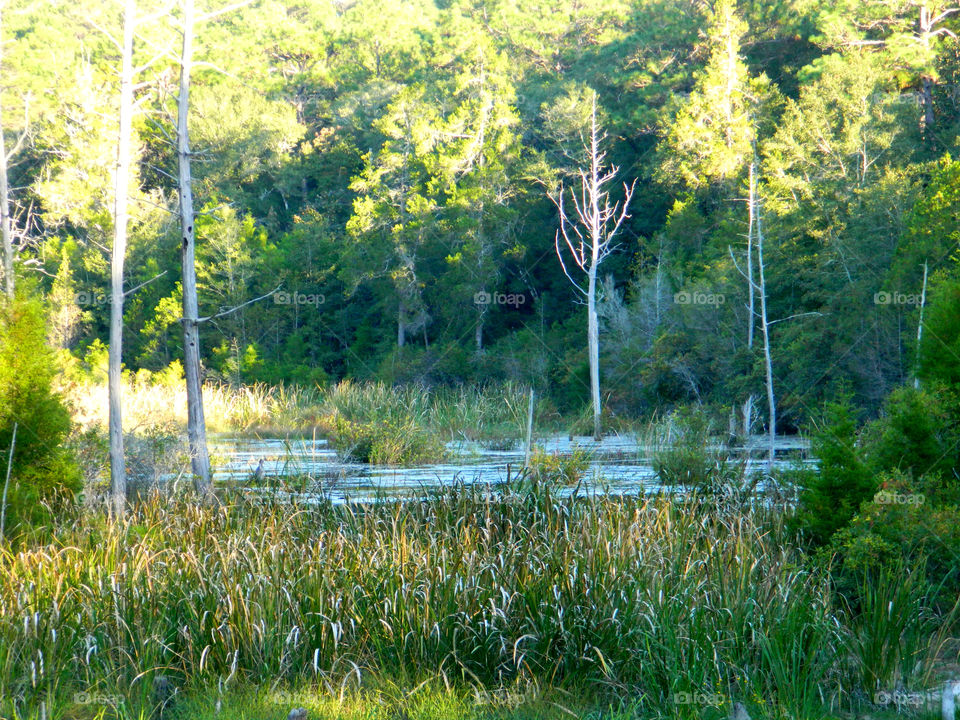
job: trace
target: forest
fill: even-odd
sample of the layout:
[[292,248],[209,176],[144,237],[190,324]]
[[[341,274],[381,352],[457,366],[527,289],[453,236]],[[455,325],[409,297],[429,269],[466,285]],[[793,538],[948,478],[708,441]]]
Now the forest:
[[[601,390],[609,413],[640,417],[689,403],[727,409],[758,397],[750,422],[756,431],[767,423],[763,330],[766,326],[781,429],[795,432],[825,400],[847,391],[871,417],[892,389],[917,375],[920,301],[947,304],[956,274],[957,165],[953,159],[958,123],[956,13],[949,7],[917,2],[530,2],[262,2],[219,8],[196,28],[189,117],[196,213],[196,268],[200,316],[240,308],[199,327],[204,378],[229,384],[327,384],[345,378],[435,386],[508,379],[536,387],[567,412],[590,401],[585,304],[558,259],[558,191],[578,184],[594,103],[615,202],[636,181],[627,216],[596,279]],[[3,15],[3,108],[14,273],[47,300],[51,341],[93,372],[108,340],[113,197],[117,149],[121,12],[107,3],[8,2]],[[122,361],[129,372],[158,371],[183,358],[176,138],[180,40],[170,5],[144,8],[134,34],[132,161]],[[758,225],[763,234],[765,319],[754,291]]]
[[931,0],[0,0],[0,720],[874,720],[955,720],[960,674],[960,158],[960,6]]

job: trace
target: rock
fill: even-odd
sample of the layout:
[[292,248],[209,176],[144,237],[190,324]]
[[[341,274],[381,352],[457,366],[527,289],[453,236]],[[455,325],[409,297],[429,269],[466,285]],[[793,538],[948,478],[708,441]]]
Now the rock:
[[752,720],[745,707],[742,703],[736,702],[733,706],[730,716],[730,720]]
[[293,708],[289,713],[286,720],[307,720],[307,710],[304,708]]

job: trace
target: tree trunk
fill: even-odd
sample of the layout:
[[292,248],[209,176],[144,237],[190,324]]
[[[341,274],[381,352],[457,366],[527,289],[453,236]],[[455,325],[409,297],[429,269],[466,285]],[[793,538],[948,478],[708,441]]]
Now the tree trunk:
[[[7,297],[12,299],[14,295],[15,283],[13,265],[13,249],[12,228],[9,204],[8,171],[8,161],[3,133],[2,112],[2,98],[0,98],[0,231],[2,231],[3,253],[3,267],[4,287]],[[2,65],[2,17],[0,17],[0,65]]]
[[477,322],[475,329],[475,351],[476,355],[482,354],[483,348],[483,332],[485,317],[487,309],[482,303],[478,308]]
[[124,16],[124,33],[120,95],[118,145],[115,184],[114,233],[111,263],[111,303],[109,341],[108,385],[109,395],[109,451],[111,470],[111,496],[114,511],[119,515],[125,510],[127,492],[122,427],[121,375],[122,359],[123,307],[124,297],[123,285],[128,219],[128,190],[130,166],[130,149],[132,129],[133,97],[132,78],[133,70],[132,59],[136,6],[135,0],[126,0]]
[[182,235],[182,278],[183,300],[184,364],[187,395],[188,419],[188,438],[195,489],[200,496],[208,499],[212,494],[212,486],[209,453],[207,443],[200,371],[198,304],[195,259],[195,237],[191,166],[188,126],[190,75],[191,71],[194,12],[194,0],[184,0],[183,38],[180,85],[178,104],[178,136],[179,192]]
[[593,414],[594,440],[598,441],[602,439],[601,426],[601,403],[599,381],[599,358],[598,321],[596,309],[596,278],[597,268],[595,262],[590,268],[588,279],[588,347],[590,380]]
[[398,328],[397,343],[399,348],[405,347],[405,309],[403,303],[401,302],[398,309]]
[[923,322],[928,274],[928,264],[925,260],[924,269],[917,333],[917,343],[914,372],[914,387],[919,390],[920,384],[919,374],[920,366]]
[[[749,167],[748,184],[748,215],[747,256],[746,260],[748,284],[748,313],[747,344],[748,350],[752,350],[754,342],[755,314],[755,284],[753,266],[753,249],[754,219],[756,212],[756,183],[755,170],[756,162],[754,158]],[[749,439],[751,428],[752,411],[755,397],[751,393],[744,402],[743,409],[743,436],[745,442]]]
[[928,76],[924,76],[921,81],[922,87],[922,99],[924,107],[923,130],[924,138],[928,141],[933,140],[933,135],[935,120],[932,92],[934,81]]
[[763,255],[763,236],[760,211],[758,207],[757,216],[757,253],[761,315],[761,325],[763,332],[766,384],[769,419],[769,442],[768,471],[772,471],[775,452],[776,428],[776,408],[774,391],[768,315],[767,310],[765,280],[765,271]]

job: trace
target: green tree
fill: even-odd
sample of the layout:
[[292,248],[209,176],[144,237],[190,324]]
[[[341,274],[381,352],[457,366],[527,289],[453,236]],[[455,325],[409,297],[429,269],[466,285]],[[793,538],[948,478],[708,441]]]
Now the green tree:
[[81,476],[74,458],[64,445],[71,428],[70,411],[55,387],[57,364],[55,353],[47,343],[47,330],[43,303],[35,297],[29,297],[30,288],[20,289],[15,300],[0,307],[0,450],[3,456],[3,473],[4,477],[16,425],[16,438],[5,514],[6,536],[48,521],[61,503],[71,501],[81,488]]

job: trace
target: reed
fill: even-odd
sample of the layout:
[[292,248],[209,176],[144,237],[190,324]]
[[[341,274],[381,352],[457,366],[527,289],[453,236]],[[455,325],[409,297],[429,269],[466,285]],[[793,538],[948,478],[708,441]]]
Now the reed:
[[[212,432],[251,433],[287,433],[312,430],[333,414],[357,423],[393,423],[399,425],[413,425],[443,436],[445,440],[461,437],[480,439],[504,436],[520,437],[525,409],[525,389],[512,383],[476,388],[446,388],[428,389],[415,386],[391,386],[381,383],[358,383],[343,381],[327,388],[271,386],[260,384],[236,387],[220,384],[209,384],[204,387],[204,408],[208,427]],[[186,394],[182,384],[166,382],[153,384],[130,378],[124,390],[124,421],[128,432],[162,423],[186,424]],[[106,426],[107,389],[103,384],[81,383],[70,387],[68,393],[76,421],[83,427]]]
[[[644,716],[701,717],[710,703],[725,712],[735,700],[776,717],[814,718],[849,698],[851,684],[872,692],[877,670],[857,663],[851,638],[863,637],[824,573],[808,567],[792,547],[778,511],[716,501],[557,498],[551,491],[497,496],[457,487],[427,501],[353,506],[263,504],[227,497],[215,508],[169,498],[141,503],[120,521],[87,508],[47,529],[43,540],[0,552],[0,717],[37,717],[41,710],[75,716],[77,698],[123,699],[122,713],[103,706],[104,716],[150,714],[154,679],[162,675],[186,697],[256,688],[341,686],[402,671],[412,678],[441,678],[450,685],[484,689],[538,686],[580,688],[599,697],[629,698]],[[921,637],[907,661],[930,653]]]

